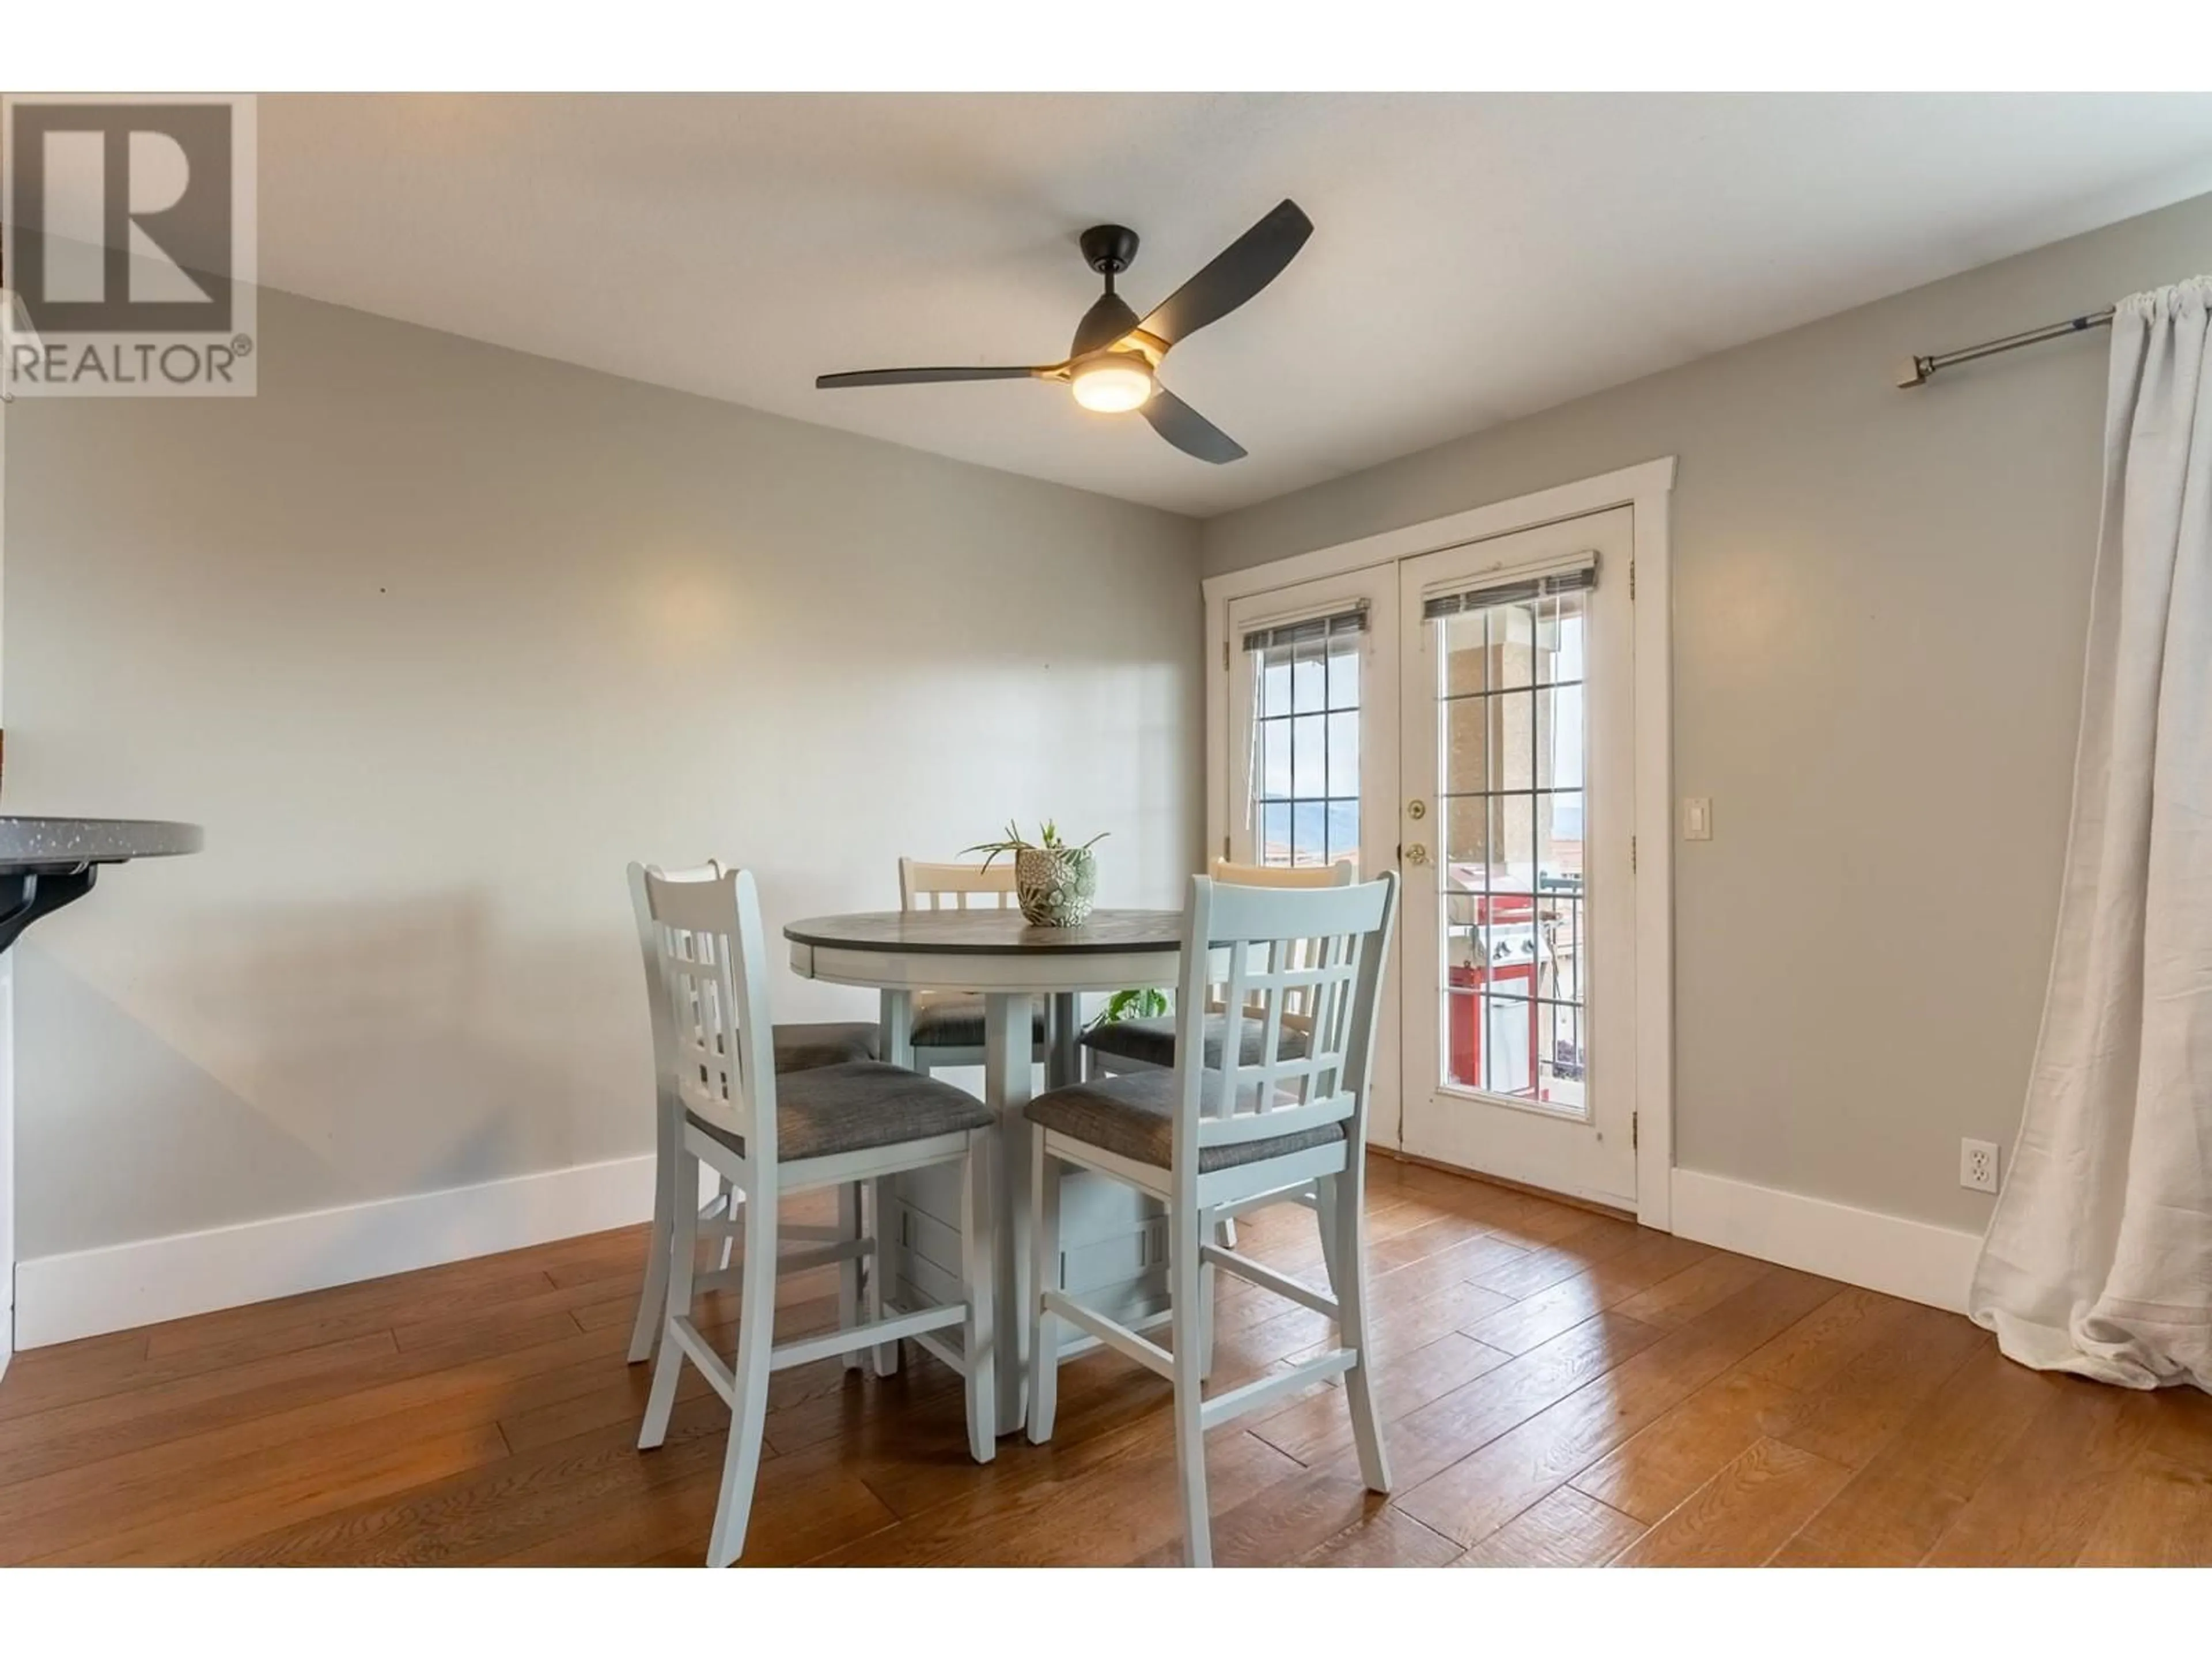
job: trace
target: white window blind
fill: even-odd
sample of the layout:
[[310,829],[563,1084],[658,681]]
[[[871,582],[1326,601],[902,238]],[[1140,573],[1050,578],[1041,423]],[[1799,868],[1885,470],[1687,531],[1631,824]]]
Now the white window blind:
[[1498,605],[1526,603],[1541,598],[1595,587],[1598,577],[1598,558],[1593,551],[1580,555],[1571,565],[1534,573],[1521,572],[1501,573],[1468,586],[1457,586],[1424,598],[1423,619],[1432,620]]
[[1247,632],[1243,637],[1243,648],[1248,652],[1261,652],[1293,647],[1364,631],[1367,626],[1367,608],[1364,604],[1350,610],[1268,624]]

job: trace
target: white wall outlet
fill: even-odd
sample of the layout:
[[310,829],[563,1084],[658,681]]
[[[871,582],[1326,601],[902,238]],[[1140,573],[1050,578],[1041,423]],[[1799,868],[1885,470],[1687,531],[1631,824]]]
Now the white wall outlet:
[[1994,1194],[1999,1190],[1998,1148],[1995,1143],[1967,1139],[1960,1142],[1960,1184],[1966,1188]]
[[1684,798],[1682,804],[1682,835],[1685,841],[1710,841],[1712,837],[1711,817],[1711,805],[1710,798]]

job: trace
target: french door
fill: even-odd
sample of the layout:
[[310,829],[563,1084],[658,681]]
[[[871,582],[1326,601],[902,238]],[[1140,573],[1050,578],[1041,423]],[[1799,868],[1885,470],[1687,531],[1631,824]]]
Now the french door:
[[[1398,670],[1399,588],[1395,569],[1384,567],[1268,592],[1230,603],[1225,650],[1230,678],[1229,816],[1217,853],[1235,862],[1287,866],[1353,861],[1363,878],[1395,866],[1397,857]],[[1370,1136],[1382,1145],[1397,1146],[1398,1043],[1395,1020],[1379,1031],[1375,1066],[1376,1099],[1394,1103],[1371,1118]]]
[[1633,630],[1627,575],[1633,542],[1631,510],[1621,508],[1407,560],[1399,564],[1401,665],[1403,1146],[1413,1152],[1553,1190],[1633,1208],[1637,1196],[1632,1088],[1613,1086],[1634,1062]]
[[1374,1139],[1437,1161],[1632,1209],[1637,1194],[1634,1144],[1633,621],[1630,603],[1632,512],[1626,507],[1230,601],[1228,620],[1227,833],[1214,851],[1241,862],[1306,866],[1354,858],[1363,876],[1398,869],[1402,901],[1375,1081]]

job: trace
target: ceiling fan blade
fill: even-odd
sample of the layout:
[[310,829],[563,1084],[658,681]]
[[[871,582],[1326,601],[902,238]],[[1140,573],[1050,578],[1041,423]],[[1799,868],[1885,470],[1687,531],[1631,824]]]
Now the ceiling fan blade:
[[1286,267],[1313,233],[1312,222],[1294,202],[1287,199],[1279,204],[1143,319],[1139,327],[1170,345],[1231,313],[1260,293]]
[[1048,372],[1051,366],[1033,367],[947,367],[882,369],[821,375],[816,380],[817,389],[1024,379],[1039,376]]
[[1162,386],[1141,407],[1141,413],[1159,435],[1178,448],[1196,458],[1214,464],[1225,464],[1245,457],[1248,452],[1201,415]]

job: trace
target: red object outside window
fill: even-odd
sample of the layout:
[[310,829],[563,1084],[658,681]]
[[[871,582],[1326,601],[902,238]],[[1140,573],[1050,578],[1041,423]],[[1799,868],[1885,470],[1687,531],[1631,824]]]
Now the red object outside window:
[[[1534,901],[1528,894],[1473,894],[1476,927],[1468,942],[1477,958],[1449,966],[1448,1048],[1450,1079],[1462,1085],[1530,1098],[1541,1098],[1538,1045],[1537,964],[1534,959]],[[1526,1047],[1516,1055],[1510,1041],[1501,1044],[1492,1062],[1504,1072],[1485,1083],[1482,1066],[1485,1028],[1502,1017],[1516,1018],[1524,1005],[1528,1028]],[[1528,942],[1526,953],[1510,947],[1522,939]]]

